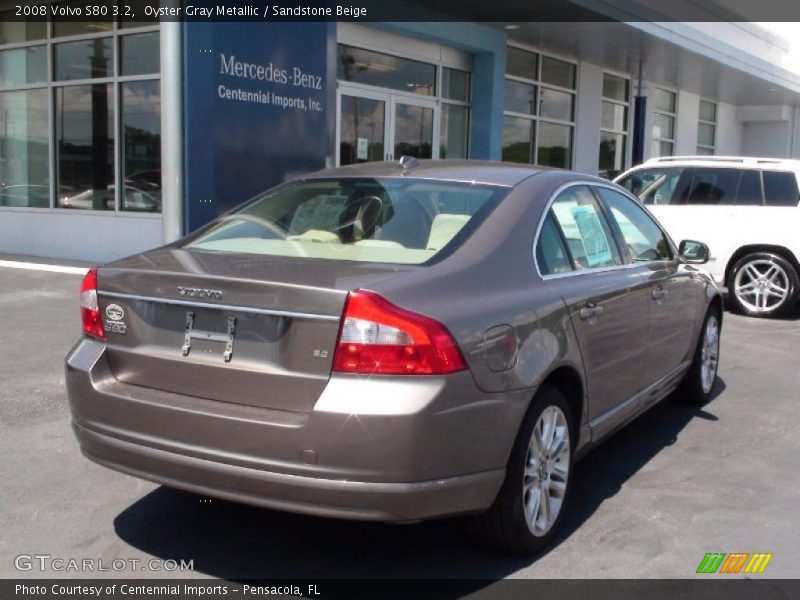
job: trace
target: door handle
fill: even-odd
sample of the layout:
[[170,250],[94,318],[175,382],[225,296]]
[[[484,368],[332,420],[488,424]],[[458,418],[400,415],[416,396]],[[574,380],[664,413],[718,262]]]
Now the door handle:
[[580,318],[587,321],[596,318],[603,311],[603,307],[599,305],[595,305],[594,303],[587,303],[584,307],[580,309],[579,314]]
[[651,293],[651,298],[654,300],[660,300],[667,296],[668,292],[669,291],[659,284]]

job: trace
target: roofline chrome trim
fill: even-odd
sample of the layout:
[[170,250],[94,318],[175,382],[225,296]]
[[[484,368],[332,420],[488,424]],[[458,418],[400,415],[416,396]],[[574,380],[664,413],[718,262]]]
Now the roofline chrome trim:
[[308,313],[251,307],[237,305],[217,304],[140,295],[114,292],[98,291],[98,296],[130,300],[150,302],[182,306],[233,311],[284,317],[330,321],[339,321],[340,317],[336,316]]
[[556,198],[566,189],[577,186],[591,186],[604,187],[619,193],[633,201],[645,211],[656,223],[675,251],[676,249],[674,242],[658,221],[646,207],[625,189],[612,182],[601,182],[585,180],[573,180],[561,185],[553,192],[541,214],[534,237],[532,249],[532,256],[537,275],[544,281],[582,275],[636,268],[656,264],[673,263],[677,259],[669,260],[633,262],[613,266],[572,270],[567,272],[543,275],[539,267],[536,250],[544,222]]
[[315,175],[311,177],[295,179],[286,183],[309,182],[324,180],[361,179],[367,178],[376,179],[414,180],[464,184],[473,185],[480,185],[492,187],[513,189],[525,180],[542,172],[540,171],[531,173],[513,183],[503,183],[483,180],[481,179],[453,178],[419,175],[414,170],[410,170],[403,176],[403,172],[397,173],[376,175],[354,174]]

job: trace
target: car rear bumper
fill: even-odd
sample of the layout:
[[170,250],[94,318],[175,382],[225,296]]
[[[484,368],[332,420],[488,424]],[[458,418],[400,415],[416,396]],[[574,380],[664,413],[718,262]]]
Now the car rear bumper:
[[293,512],[353,519],[402,522],[480,511],[491,505],[503,481],[507,457],[530,396],[530,391],[489,395],[479,392],[467,372],[442,378],[414,378],[401,384],[394,378],[332,378],[310,413],[297,413],[205,400],[118,382],[107,365],[104,344],[83,338],[67,357],[66,380],[76,436],[86,457],[112,469],[177,488],[221,498]]
[[169,486],[224,499],[276,509],[328,517],[383,521],[413,521],[448,514],[470,512],[489,505],[502,482],[504,471],[498,470],[432,481],[409,483],[362,482],[323,479],[262,471],[165,451],[127,442],[73,425],[84,455],[97,463],[122,472]]

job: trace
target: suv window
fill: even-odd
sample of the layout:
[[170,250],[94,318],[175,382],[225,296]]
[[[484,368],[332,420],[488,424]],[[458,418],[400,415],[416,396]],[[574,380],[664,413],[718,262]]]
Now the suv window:
[[695,170],[686,203],[691,204],[715,205],[726,204],[735,204],[741,170],[737,169],[717,168],[699,168]]
[[536,259],[540,274],[544,275],[568,272],[572,270],[570,259],[560,231],[551,211],[546,217],[541,230],[537,244],[536,251]]
[[604,187],[597,187],[597,192],[608,207],[613,218],[616,223],[627,246],[632,259],[636,262],[663,261],[672,259],[672,251],[665,235],[661,229],[651,217],[634,201],[620,193]]
[[683,167],[640,169],[617,182],[640,199],[643,203],[660,205],[672,203],[675,189],[686,168]]
[[763,171],[764,192],[765,196],[766,204],[772,206],[797,206],[800,201],[800,192],[798,192],[797,180],[794,172]]
[[597,201],[590,189],[586,186],[575,186],[562,191],[553,203],[551,211],[566,240],[568,251],[576,270],[622,265],[622,261],[609,226]]
[[754,170],[744,170],[741,174],[737,194],[736,205],[763,205],[763,198],[761,186],[761,175],[760,171]]

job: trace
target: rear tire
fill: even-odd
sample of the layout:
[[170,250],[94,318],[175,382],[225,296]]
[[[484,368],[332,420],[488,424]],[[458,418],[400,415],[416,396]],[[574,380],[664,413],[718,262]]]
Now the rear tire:
[[696,405],[702,405],[709,401],[716,383],[719,361],[721,323],[719,310],[712,306],[706,315],[692,363],[682,383],[676,391],[675,395],[679,400]]
[[795,267],[780,255],[767,252],[756,252],[745,256],[737,261],[731,271],[728,283],[729,294],[736,311],[749,316],[763,318],[778,317],[791,310],[797,304],[797,295],[800,285]]
[[556,388],[546,385],[540,389],[523,421],[508,462],[505,480],[493,504],[485,513],[471,517],[468,522],[470,531],[480,542],[499,550],[521,554],[536,553],[549,545],[562,520],[570,491],[574,449],[574,436],[573,417],[565,396]]

